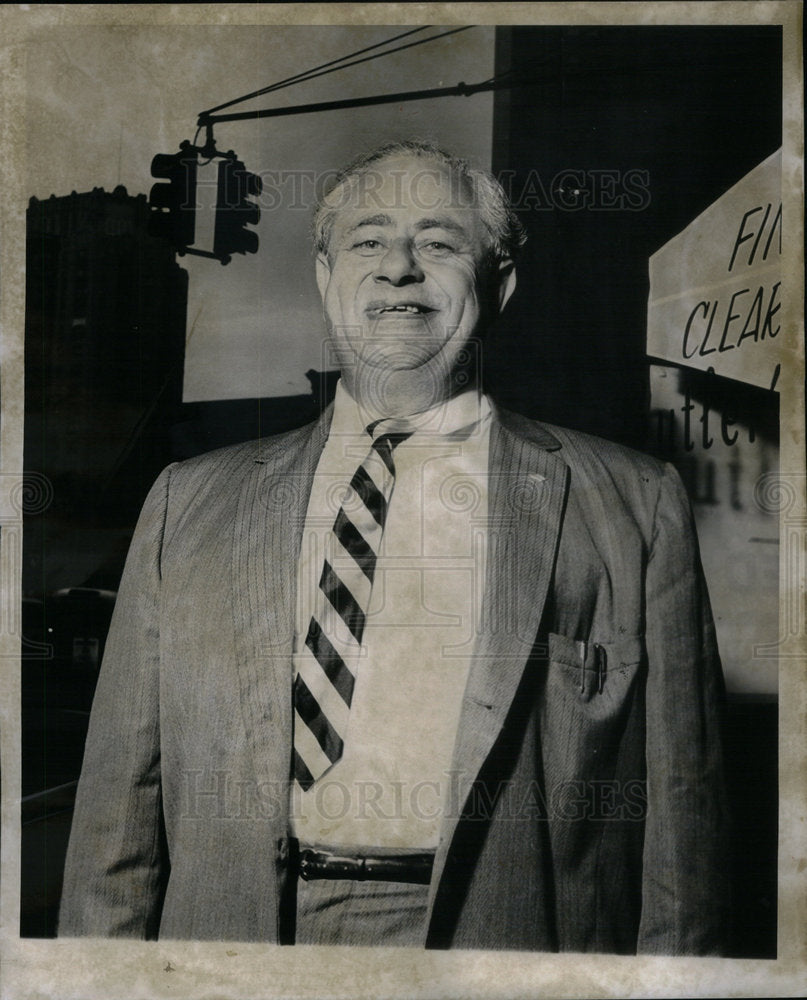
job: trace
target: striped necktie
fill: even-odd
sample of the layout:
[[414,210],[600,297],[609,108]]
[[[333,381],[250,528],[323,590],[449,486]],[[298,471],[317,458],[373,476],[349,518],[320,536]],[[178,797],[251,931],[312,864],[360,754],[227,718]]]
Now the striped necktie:
[[377,421],[366,428],[373,440],[369,453],[355,473],[326,543],[324,564],[316,593],[313,612],[303,647],[296,658],[296,673],[293,692],[294,712],[294,743],[293,766],[294,778],[305,791],[342,757],[366,617],[379,550],[395,475],[393,450],[411,435],[411,431],[379,432],[382,421]]

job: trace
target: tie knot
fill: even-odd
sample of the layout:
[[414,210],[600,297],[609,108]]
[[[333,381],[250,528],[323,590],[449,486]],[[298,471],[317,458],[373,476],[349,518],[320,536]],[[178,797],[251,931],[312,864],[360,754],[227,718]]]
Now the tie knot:
[[369,424],[365,429],[375,444],[380,445],[387,444],[391,451],[414,433],[414,428],[405,419],[397,418],[382,418]]

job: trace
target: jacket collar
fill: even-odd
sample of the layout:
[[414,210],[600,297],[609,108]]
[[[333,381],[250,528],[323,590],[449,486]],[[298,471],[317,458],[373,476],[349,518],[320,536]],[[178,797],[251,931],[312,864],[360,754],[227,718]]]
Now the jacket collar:
[[[330,403],[323,411],[317,420],[296,431],[291,432],[292,440],[288,434],[260,440],[257,445],[258,451],[255,461],[260,464],[272,465],[293,450],[301,446],[310,448],[310,455],[315,456],[314,466],[310,470],[312,478],[316,467],[316,462],[327,440],[333,418],[334,404]],[[496,424],[518,437],[540,449],[555,451],[562,447],[561,443],[546,425],[527,418],[501,407],[488,397],[493,415],[494,431]]]

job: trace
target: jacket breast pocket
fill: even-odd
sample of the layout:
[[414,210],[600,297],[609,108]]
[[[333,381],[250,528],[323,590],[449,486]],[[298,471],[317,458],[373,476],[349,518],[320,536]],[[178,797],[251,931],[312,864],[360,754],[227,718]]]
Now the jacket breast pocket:
[[547,662],[541,716],[541,742],[547,782],[554,788],[576,787],[582,780],[588,789],[592,782],[614,779],[623,770],[635,779],[643,776],[644,713],[643,694],[646,654],[643,636],[620,637],[610,641],[580,641],[552,632],[546,638]]
[[576,704],[579,710],[588,715],[609,715],[619,710],[631,696],[646,659],[644,637],[640,635],[617,638],[609,641],[578,640],[556,633],[549,633],[547,637],[547,658],[548,662],[547,693],[549,700],[554,696],[562,701]]

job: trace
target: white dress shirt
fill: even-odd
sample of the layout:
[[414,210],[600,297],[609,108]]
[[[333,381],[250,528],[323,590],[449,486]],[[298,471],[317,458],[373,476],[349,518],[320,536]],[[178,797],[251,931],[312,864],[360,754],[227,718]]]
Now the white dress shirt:
[[[480,617],[487,541],[487,477],[491,411],[487,399],[473,389],[409,420],[415,432],[394,449],[396,475],[368,610],[343,755],[306,793],[296,787],[292,803],[292,831],[301,841],[312,845],[430,849],[437,846],[441,821],[448,798],[451,760],[463,694]],[[308,508],[299,563],[296,649],[307,633],[323,561],[324,547],[349,480],[368,453],[371,441],[365,429],[373,418],[358,406],[339,383],[329,437],[317,467]]]

